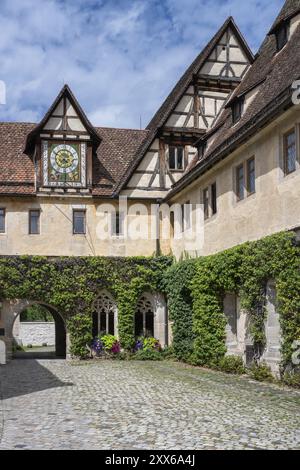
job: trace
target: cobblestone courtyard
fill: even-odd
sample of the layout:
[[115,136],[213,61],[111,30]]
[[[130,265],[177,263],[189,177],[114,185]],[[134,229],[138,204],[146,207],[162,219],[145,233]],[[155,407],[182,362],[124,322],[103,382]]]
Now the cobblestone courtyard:
[[200,449],[241,449],[245,448],[282,449],[300,449],[300,394],[286,389],[252,382],[246,378],[238,378],[166,362],[158,363],[116,362],[106,361],[94,363],[72,363],[56,360],[17,359],[7,366],[0,366],[0,380],[2,399],[0,410],[0,449]]

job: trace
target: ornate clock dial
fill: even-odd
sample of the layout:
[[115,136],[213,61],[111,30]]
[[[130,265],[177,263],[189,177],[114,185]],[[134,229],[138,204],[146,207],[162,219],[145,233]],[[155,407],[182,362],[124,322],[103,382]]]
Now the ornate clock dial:
[[86,143],[80,142],[57,142],[42,141],[43,155],[43,178],[45,186],[60,187],[72,187],[74,188],[85,187],[86,181]]
[[50,155],[50,162],[53,169],[57,172],[61,174],[69,174],[74,172],[78,166],[79,160],[79,156],[77,152],[74,147],[66,144],[61,144],[54,147]]

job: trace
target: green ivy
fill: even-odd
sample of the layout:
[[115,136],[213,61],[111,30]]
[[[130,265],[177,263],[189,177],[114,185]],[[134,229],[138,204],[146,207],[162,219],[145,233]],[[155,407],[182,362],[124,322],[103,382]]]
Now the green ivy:
[[173,351],[176,358],[198,364],[213,366],[220,363],[226,352],[225,341],[226,319],[223,310],[223,300],[226,293],[235,293],[240,296],[242,308],[250,313],[250,331],[256,350],[262,350],[265,344],[264,324],[266,312],[265,305],[266,284],[271,279],[275,281],[282,334],[282,355],[284,368],[291,363],[293,341],[300,339],[300,282],[299,261],[300,249],[295,242],[295,234],[283,232],[254,242],[244,244],[215,255],[182,261],[177,263],[170,257],[105,258],[101,257],[59,258],[52,260],[41,257],[0,257],[0,299],[28,299],[38,301],[55,308],[65,319],[70,335],[72,355],[86,356],[86,345],[91,339],[93,303],[102,289],[106,288],[113,295],[118,306],[119,334],[122,347],[130,351],[134,342],[134,315],[137,302],[141,294],[146,291],[162,291],[167,295],[170,320],[173,324]]
[[84,257],[80,258],[59,258],[52,260],[41,257],[21,257],[0,257],[0,299],[28,299],[41,302],[54,308],[60,313],[65,320],[70,337],[70,350],[73,355],[83,357],[87,354],[86,346],[91,340],[93,303],[103,288],[108,289],[114,297],[118,306],[119,334],[122,347],[129,350],[134,342],[134,313],[139,296],[145,291],[154,291],[160,289],[163,273],[172,262],[172,258],[167,257],[147,258],[143,257],[123,258]]
[[282,332],[282,364],[284,368],[291,363],[292,347],[293,342],[300,339],[300,280],[299,263],[300,249],[295,242],[295,234],[285,232],[270,236],[255,242],[250,242],[211,256],[203,257],[175,264],[168,269],[164,277],[165,289],[168,295],[169,313],[174,322],[174,352],[179,359],[186,359],[195,364],[218,367],[226,352],[225,340],[226,319],[223,310],[223,301],[226,293],[234,293],[240,295],[241,305],[250,315],[250,332],[256,351],[261,353],[265,345],[266,287],[269,280],[274,280],[276,284],[278,308]]
[[188,361],[189,358],[193,351],[193,345],[194,339],[192,314],[193,310],[190,285],[195,273],[195,260],[187,260],[174,264],[165,272],[163,283],[163,288],[167,295],[168,301],[169,318],[173,325],[172,329],[173,339],[173,350],[175,357],[179,360]]

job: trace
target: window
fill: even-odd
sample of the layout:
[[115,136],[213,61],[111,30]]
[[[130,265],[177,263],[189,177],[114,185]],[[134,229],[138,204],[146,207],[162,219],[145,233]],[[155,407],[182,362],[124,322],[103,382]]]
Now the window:
[[199,144],[198,151],[198,158],[200,159],[204,158],[205,153],[207,146],[207,142],[202,142]]
[[115,335],[115,315],[117,310],[116,305],[113,299],[107,294],[103,292],[95,302],[94,306],[95,310],[93,314],[93,329],[92,333],[94,338],[98,335],[106,334]]
[[240,200],[244,199],[244,169],[243,165],[241,165],[236,168],[236,189],[237,199]]
[[39,234],[40,232],[40,210],[30,210],[29,213],[29,234]]
[[154,314],[152,305],[150,301],[146,296],[142,296],[138,302],[136,311],[135,316],[135,336],[138,337],[144,336],[145,337],[154,337]]
[[288,25],[286,24],[284,24],[277,30],[276,35],[277,51],[279,52],[286,44],[288,40]]
[[236,124],[241,118],[243,112],[244,104],[244,98],[240,98],[235,101],[232,106],[232,114],[233,124]]
[[208,219],[209,217],[209,189],[207,188],[206,187],[203,191],[203,205],[204,215],[204,219]]
[[293,130],[287,133],[284,137],[284,171],[286,175],[291,173],[295,171],[296,169],[296,133],[294,129]]
[[169,169],[172,170],[183,170],[184,168],[184,148],[182,147],[169,146]]
[[212,213],[214,216],[217,212],[217,190],[216,183],[213,183],[211,186],[211,201]]
[[253,157],[247,161],[247,189],[248,195],[254,194],[256,189],[255,186],[255,158]]
[[187,203],[181,205],[182,225],[182,232],[191,228],[191,205],[190,201],[185,202]]
[[5,233],[5,218],[6,212],[4,208],[0,208],[0,233]]
[[84,210],[73,210],[73,234],[85,234],[86,232],[86,211]]
[[112,213],[112,235],[115,236],[123,236],[124,234],[124,214],[119,212],[115,212],[117,213]]

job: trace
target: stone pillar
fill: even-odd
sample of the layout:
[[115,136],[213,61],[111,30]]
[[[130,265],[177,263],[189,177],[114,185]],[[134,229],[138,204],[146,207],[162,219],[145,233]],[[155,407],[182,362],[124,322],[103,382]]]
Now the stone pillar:
[[224,313],[227,319],[226,334],[226,339],[227,355],[236,355],[244,357],[245,353],[246,323],[246,313],[240,309],[240,301],[239,297],[235,294],[226,294],[224,298],[223,304],[224,308]]
[[267,316],[265,324],[266,343],[266,347],[261,360],[267,363],[270,367],[273,373],[278,376],[280,371],[280,367],[281,355],[280,351],[281,345],[281,330],[279,320],[279,314],[277,310],[276,299],[276,286],[274,281],[269,281],[267,285],[266,296],[266,302]]
[[168,346],[168,327],[167,308],[165,299],[163,295],[159,293],[153,293],[154,313],[154,335],[156,339],[158,339],[162,347]]

